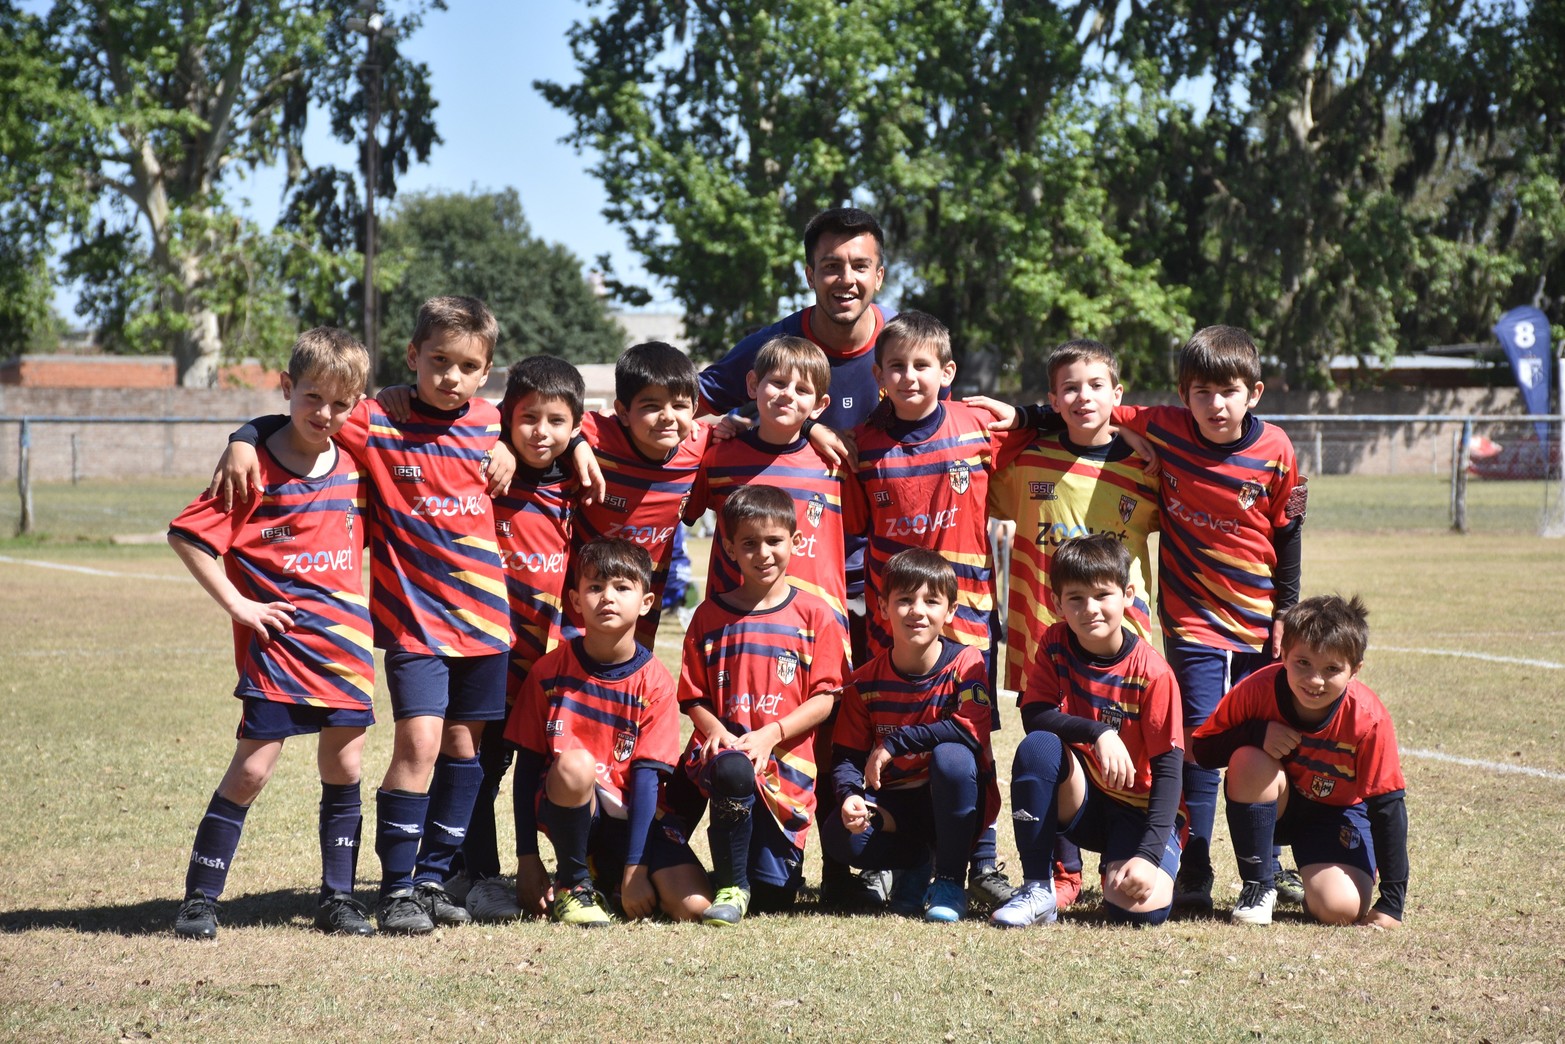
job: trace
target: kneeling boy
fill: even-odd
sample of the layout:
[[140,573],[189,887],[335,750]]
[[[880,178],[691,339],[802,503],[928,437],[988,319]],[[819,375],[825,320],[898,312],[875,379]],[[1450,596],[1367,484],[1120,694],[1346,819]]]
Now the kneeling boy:
[[[1357,680],[1368,641],[1367,612],[1360,599],[1324,595],[1300,602],[1282,617],[1282,662],[1263,668],[1234,686],[1192,738],[1192,753],[1204,768],[1226,768],[1227,816],[1242,883],[1241,895],[1231,915],[1236,923],[1270,924],[1276,895],[1270,871],[1272,844],[1290,844],[1303,880],[1306,910],[1321,923],[1392,927],[1401,924],[1408,871],[1405,786],[1391,717],[1375,693]],[[1379,871],[1379,898],[1371,907],[1372,887]]]
[[1055,552],[1051,576],[1056,604],[1064,619],[1048,628],[1029,671],[1020,707],[1027,735],[1017,749],[1012,770],[1012,816],[1026,881],[1014,897],[991,915],[994,924],[1010,928],[1052,922],[1056,917],[1052,859],[1058,834],[1103,855],[1102,888],[1109,920],[1140,925],[1161,924],[1169,915],[1179,863],[1183,732],[1179,689],[1172,670],[1155,649],[1125,626],[1125,616],[1137,593],[1130,581],[1131,555],[1122,542],[1109,534],[1069,539]]

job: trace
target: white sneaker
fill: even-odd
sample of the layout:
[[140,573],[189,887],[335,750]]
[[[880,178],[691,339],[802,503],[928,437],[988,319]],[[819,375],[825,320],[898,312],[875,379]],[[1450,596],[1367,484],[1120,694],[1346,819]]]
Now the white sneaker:
[[1240,896],[1231,913],[1231,921],[1235,923],[1255,925],[1270,925],[1273,919],[1273,910],[1277,897],[1277,891],[1271,882],[1243,882]]
[[1011,898],[992,913],[990,919],[997,926],[1010,928],[1053,923],[1057,920],[1057,906],[1051,880],[1026,880],[1013,894]]
[[516,900],[514,882],[504,877],[483,878],[473,883],[467,895],[466,908],[474,920],[484,922],[497,922],[520,919],[522,912]]

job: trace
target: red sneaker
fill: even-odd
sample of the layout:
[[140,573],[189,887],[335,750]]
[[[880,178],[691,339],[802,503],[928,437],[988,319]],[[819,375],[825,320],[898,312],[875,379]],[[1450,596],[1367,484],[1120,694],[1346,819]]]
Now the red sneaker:
[[1081,892],[1083,881],[1081,871],[1067,871],[1060,862],[1056,861],[1053,868],[1053,875],[1056,904],[1057,908],[1062,910],[1072,905]]

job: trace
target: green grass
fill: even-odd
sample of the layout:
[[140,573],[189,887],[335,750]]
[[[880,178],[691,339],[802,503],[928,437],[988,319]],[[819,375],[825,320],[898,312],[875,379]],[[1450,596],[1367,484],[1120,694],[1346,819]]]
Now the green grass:
[[[498,1038],[990,1040],[1560,1040],[1565,1022],[1565,880],[1554,810],[1565,800],[1565,782],[1407,756],[1413,875],[1406,928],[1393,932],[1323,929],[1289,917],[1262,931],[1198,919],[1140,932],[1103,925],[1093,895],[1058,928],[1003,934],[975,921],[951,927],[815,915],[750,919],[733,931],[646,924],[588,933],[538,923],[452,929],[424,939],[338,940],[307,930],[317,869],[313,748],[296,740],[248,820],[215,945],[181,944],[168,932],[196,820],[231,751],[235,715],[228,629],[220,615],[164,548],[17,547],[4,554],[129,575],[99,576],[0,561],[0,794],[0,1038],[21,1040]],[[1306,542],[1305,592],[1359,591],[1371,602],[1373,634],[1366,676],[1392,709],[1403,747],[1565,772],[1565,671],[1391,649],[1461,651],[1565,663],[1565,543],[1509,534],[1314,533]],[[391,728],[373,728],[365,755],[367,792],[387,763]],[[1238,892],[1220,822],[1217,846],[1220,908]],[[1003,773],[1020,734],[1013,711],[995,746]],[[371,890],[378,865],[367,849],[360,865],[361,890]],[[658,652],[672,664],[677,634],[665,627]],[[1002,854],[1016,867],[1010,830],[1001,826]],[[501,799],[502,852],[509,846],[508,805]],[[383,687],[376,704],[389,722]]]

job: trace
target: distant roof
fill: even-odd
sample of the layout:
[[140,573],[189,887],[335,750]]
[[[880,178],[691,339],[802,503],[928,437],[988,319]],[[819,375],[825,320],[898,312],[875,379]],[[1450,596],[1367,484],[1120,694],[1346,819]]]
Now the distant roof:
[[1388,363],[1378,358],[1366,358],[1350,355],[1338,355],[1331,358],[1330,367],[1332,371],[1362,369],[1373,370],[1468,370],[1481,368],[1486,364],[1474,358],[1448,357],[1431,354],[1395,355]]

